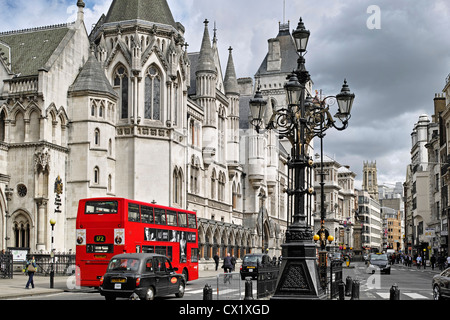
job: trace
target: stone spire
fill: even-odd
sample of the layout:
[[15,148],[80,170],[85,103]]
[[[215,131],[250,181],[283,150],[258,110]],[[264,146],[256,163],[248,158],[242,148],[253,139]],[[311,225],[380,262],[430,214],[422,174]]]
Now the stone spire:
[[211,44],[210,35],[209,36],[208,25],[209,21],[205,20],[204,22],[205,26],[203,38],[199,57],[198,67],[197,72],[203,71],[216,72]]
[[82,21],[83,23],[84,21],[84,12],[85,4],[83,0],[78,0],[77,5],[78,9],[77,18],[77,22],[76,20],[77,25],[80,25]]
[[229,50],[229,55],[224,82],[224,86],[226,94],[239,94],[239,88],[236,75],[234,63],[232,53],[232,47],[230,47]]
[[107,14],[105,22],[108,23],[135,20],[142,20],[159,24],[170,25],[177,29],[177,25],[174,19],[169,6],[166,0],[113,0],[113,1]]

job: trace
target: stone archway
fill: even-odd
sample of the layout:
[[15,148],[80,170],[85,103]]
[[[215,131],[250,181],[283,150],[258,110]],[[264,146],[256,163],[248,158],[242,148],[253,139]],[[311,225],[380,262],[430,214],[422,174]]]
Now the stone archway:
[[33,226],[32,221],[29,214],[25,211],[19,210],[14,213],[11,217],[11,228],[10,245],[17,248],[33,248],[34,241],[33,240],[33,231],[32,233]]

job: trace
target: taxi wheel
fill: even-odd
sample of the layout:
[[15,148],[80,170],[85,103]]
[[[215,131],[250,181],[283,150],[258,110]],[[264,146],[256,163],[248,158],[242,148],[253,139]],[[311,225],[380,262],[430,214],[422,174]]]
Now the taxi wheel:
[[433,296],[434,300],[442,300],[441,294],[440,293],[440,289],[438,285],[435,285],[433,289]]
[[145,298],[147,300],[154,300],[155,296],[155,292],[153,287],[149,287],[146,293]]
[[182,298],[184,296],[185,290],[185,283],[184,281],[180,281],[179,287],[178,289],[178,293],[177,293],[174,295],[178,298]]

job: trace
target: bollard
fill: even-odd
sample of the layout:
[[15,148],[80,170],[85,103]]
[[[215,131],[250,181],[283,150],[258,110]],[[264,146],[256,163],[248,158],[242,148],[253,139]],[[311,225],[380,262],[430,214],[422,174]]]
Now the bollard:
[[206,284],[203,290],[203,300],[212,300],[212,289],[210,285]]
[[359,300],[360,292],[360,282],[358,280],[354,280],[356,281],[353,281],[352,290],[352,295],[351,300]]
[[246,277],[245,288],[245,295],[244,300],[253,300],[253,295],[252,297],[253,292],[252,285],[252,278],[250,277]]
[[400,300],[400,289],[399,291],[398,286],[399,285],[395,284],[391,287],[390,292],[390,300]]
[[339,296],[339,300],[345,300],[345,285],[343,281],[340,281],[338,285]]
[[345,292],[345,296],[351,296],[351,293],[353,281],[351,277],[349,275],[346,279]]

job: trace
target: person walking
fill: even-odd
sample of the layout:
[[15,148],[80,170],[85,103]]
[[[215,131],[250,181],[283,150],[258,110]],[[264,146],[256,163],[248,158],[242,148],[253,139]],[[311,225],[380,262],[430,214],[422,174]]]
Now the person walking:
[[215,268],[216,272],[218,270],[219,260],[219,256],[216,254],[218,253],[216,253],[213,258],[215,262]]
[[434,253],[430,259],[430,263],[432,268],[433,271],[435,266],[436,260],[436,256],[435,258]]
[[233,268],[231,257],[229,252],[225,258],[224,257],[224,262],[222,267],[224,270],[225,275],[224,279],[224,283],[231,283],[231,274],[229,275],[231,272]]
[[422,260],[422,257],[419,255],[418,254],[416,261],[417,269],[421,269],[420,268]]
[[34,278],[34,274],[36,271],[37,266],[35,261],[35,257],[34,256],[30,259],[32,260],[27,261],[27,264],[26,271],[28,274],[28,280],[25,288],[28,289],[29,289],[30,283],[33,289],[35,288],[33,278]]
[[233,267],[231,257],[229,253],[228,253],[226,257],[224,259],[223,268],[225,273],[231,273]]
[[236,259],[234,256],[231,256],[232,271],[234,272],[235,271]]

